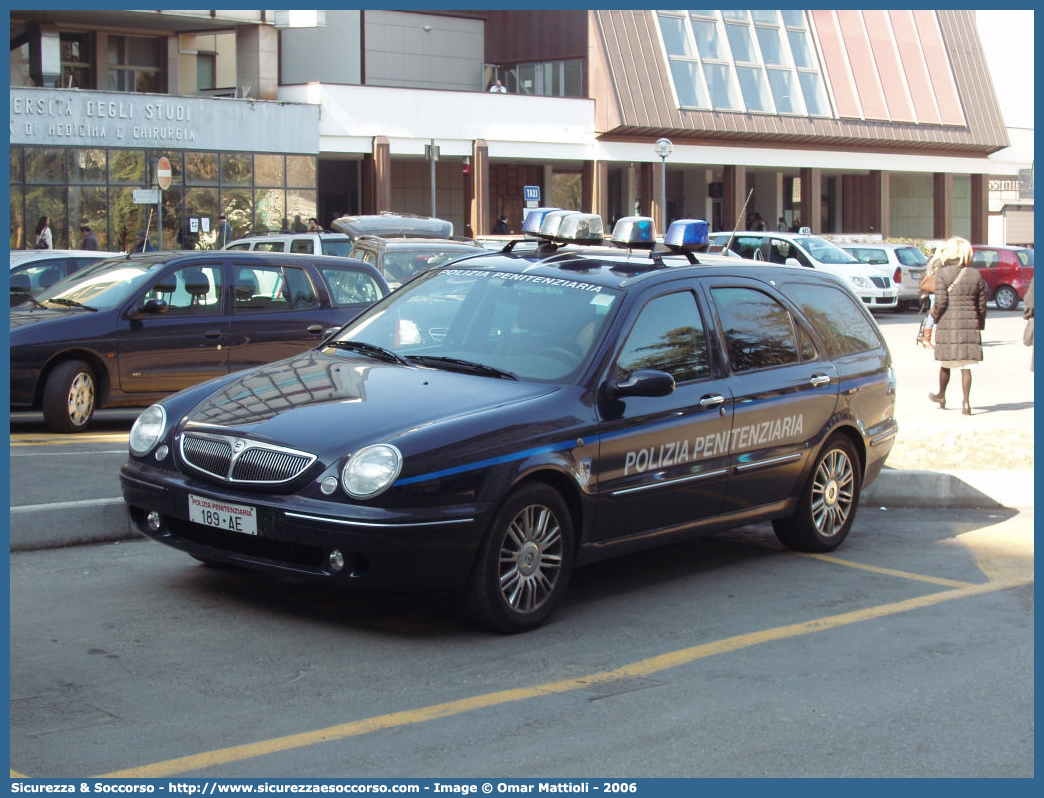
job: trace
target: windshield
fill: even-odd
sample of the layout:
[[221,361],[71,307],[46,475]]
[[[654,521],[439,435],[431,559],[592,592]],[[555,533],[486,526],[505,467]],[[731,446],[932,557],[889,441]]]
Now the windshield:
[[592,355],[605,332],[615,307],[619,305],[619,292],[586,282],[543,278],[534,275],[450,267],[428,273],[394,293],[342,330],[333,340],[362,343],[381,348],[416,365],[457,369],[461,361],[512,374],[523,380],[561,382],[578,373]]
[[118,306],[148,280],[149,276],[164,266],[164,262],[126,260],[119,258],[104,260],[80,270],[35,295],[39,302],[45,303],[60,300],[55,304],[62,304],[66,301],[77,302],[99,310]]
[[815,261],[827,264],[846,264],[861,263],[856,258],[833,243],[824,239],[816,237],[798,237],[793,239],[804,248]]

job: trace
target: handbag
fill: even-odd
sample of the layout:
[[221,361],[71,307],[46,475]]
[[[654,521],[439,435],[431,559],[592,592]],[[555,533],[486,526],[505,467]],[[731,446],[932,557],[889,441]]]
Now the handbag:
[[935,272],[930,273],[926,271],[919,284],[920,291],[930,294],[935,293]]

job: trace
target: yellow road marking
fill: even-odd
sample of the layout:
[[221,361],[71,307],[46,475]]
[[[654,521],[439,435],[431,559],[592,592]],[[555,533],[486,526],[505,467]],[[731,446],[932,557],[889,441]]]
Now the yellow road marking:
[[830,563],[863,570],[870,572],[947,587],[960,588],[973,586],[973,583],[936,577],[858,563],[824,554],[806,553],[804,556]]
[[127,444],[129,433],[113,433],[109,434],[97,433],[98,434],[62,435],[45,435],[20,437],[12,434],[10,443],[11,447],[20,446],[32,446],[62,444],[120,443]]
[[818,619],[736,636],[671,652],[600,673],[523,688],[510,689],[416,709],[386,714],[328,727],[323,729],[225,748],[99,775],[95,778],[157,778],[193,771],[309,746],[452,716],[534,698],[560,694],[618,680],[647,676],[712,656],[732,652],[766,643],[839,628],[848,625],[924,608],[950,601],[1032,584],[1033,577],[1031,573],[1014,579],[961,586],[945,591]]

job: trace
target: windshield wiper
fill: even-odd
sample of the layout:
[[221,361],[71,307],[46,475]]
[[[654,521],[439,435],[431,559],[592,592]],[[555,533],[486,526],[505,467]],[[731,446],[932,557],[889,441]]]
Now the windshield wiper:
[[465,372],[483,376],[489,376],[518,381],[519,377],[515,373],[484,364],[456,358],[439,356],[416,356],[412,359],[415,364],[437,367],[451,367]]
[[33,304],[36,308],[41,309],[48,309],[47,306],[40,302],[34,297],[30,294],[20,294],[25,300]]
[[414,364],[409,360],[388,349],[369,343],[357,341],[334,340],[326,343],[325,346],[331,346],[350,350],[362,353],[388,362],[392,362],[407,366],[411,366]]
[[94,312],[98,312],[97,308],[84,304],[78,301],[65,298],[53,298],[46,300],[49,302],[60,305],[70,307],[75,307],[85,309]]

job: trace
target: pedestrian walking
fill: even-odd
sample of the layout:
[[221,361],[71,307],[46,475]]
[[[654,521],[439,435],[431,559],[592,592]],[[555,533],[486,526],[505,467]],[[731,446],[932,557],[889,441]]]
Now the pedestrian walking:
[[132,252],[141,252],[156,251],[155,247],[148,239],[146,230],[143,229],[138,231],[137,239],[133,248]]
[[35,229],[35,240],[34,247],[37,249],[53,249],[53,239],[52,232],[49,226],[49,216],[40,216]]
[[501,215],[498,219],[492,230],[492,234],[497,235],[503,235],[510,234],[511,230],[504,215]]
[[1024,332],[1024,344],[1031,347],[1031,359],[1030,370],[1034,371],[1034,361],[1032,348],[1034,344],[1034,282],[1035,278],[1033,278],[1029,288],[1023,299],[1024,306],[1023,317],[1027,322]]
[[985,326],[988,291],[982,277],[970,264],[972,256],[971,244],[965,239],[955,236],[947,240],[937,252],[942,264],[935,276],[935,304],[931,311],[935,324],[935,358],[940,364],[939,393],[929,393],[929,399],[945,409],[945,396],[952,369],[959,368],[961,372],[962,392],[962,414],[971,416],[970,395],[972,380],[971,368],[982,360],[981,332]]
[[81,239],[80,248],[84,250],[95,251],[100,250],[100,246],[98,238],[89,225],[84,224],[80,226]]
[[215,243],[216,249],[221,249],[232,240],[232,232],[231,227],[227,220],[226,216],[223,212],[218,218],[217,238]]

